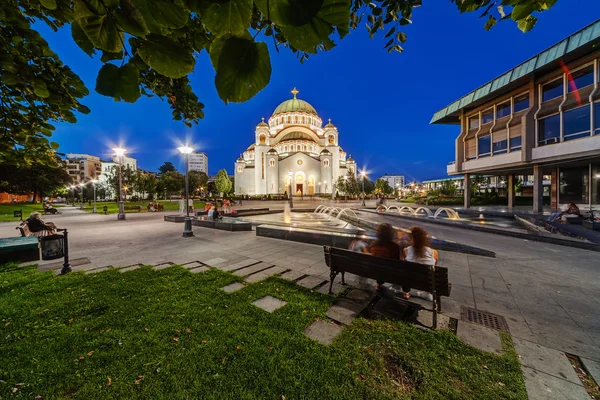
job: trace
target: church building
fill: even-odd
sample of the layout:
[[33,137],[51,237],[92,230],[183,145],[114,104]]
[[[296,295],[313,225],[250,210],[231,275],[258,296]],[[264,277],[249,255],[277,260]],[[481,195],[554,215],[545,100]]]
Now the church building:
[[267,123],[263,119],[256,127],[254,141],[235,162],[235,195],[269,195],[282,194],[291,192],[296,195],[332,194],[335,183],[340,176],[345,176],[350,173],[356,176],[356,162],[339,146],[339,131],[330,121],[323,128],[321,119],[311,104],[297,98],[298,91],[294,87],[293,98],[285,101],[276,108]]

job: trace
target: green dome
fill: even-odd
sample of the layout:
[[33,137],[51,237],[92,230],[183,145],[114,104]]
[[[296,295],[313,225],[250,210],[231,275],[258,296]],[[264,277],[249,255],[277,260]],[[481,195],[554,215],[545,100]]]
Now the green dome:
[[293,140],[304,140],[314,142],[314,139],[309,135],[305,133],[296,131],[287,134],[281,138],[280,142],[288,141]]
[[317,112],[312,105],[305,101],[295,98],[294,99],[290,99],[283,102],[277,107],[273,113],[273,116],[278,115],[276,114],[295,112],[300,112],[314,115],[318,116]]

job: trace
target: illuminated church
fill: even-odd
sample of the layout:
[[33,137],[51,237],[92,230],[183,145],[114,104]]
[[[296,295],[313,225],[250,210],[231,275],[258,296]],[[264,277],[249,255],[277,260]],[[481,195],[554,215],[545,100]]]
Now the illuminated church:
[[337,128],[330,122],[322,127],[322,121],[312,104],[297,98],[298,91],[294,87],[293,98],[285,101],[276,108],[267,123],[263,119],[255,128],[255,140],[235,162],[235,195],[254,195],[285,194],[290,190],[296,195],[331,194],[333,190],[333,185],[339,177],[350,173],[356,175],[356,164],[339,145],[339,134]]

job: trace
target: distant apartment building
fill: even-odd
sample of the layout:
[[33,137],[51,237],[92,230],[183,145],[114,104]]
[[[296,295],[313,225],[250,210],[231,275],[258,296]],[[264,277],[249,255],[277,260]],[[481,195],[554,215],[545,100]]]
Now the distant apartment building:
[[[431,124],[456,124],[458,133],[455,144],[455,160],[446,167],[448,175],[462,175],[466,194],[470,193],[471,175],[507,176],[508,207],[514,206],[514,183],[517,175],[533,176],[533,211],[542,211],[544,188],[544,175],[549,177],[551,203],[553,207],[570,202],[591,207],[600,203],[600,19],[466,95],[434,114]],[[470,195],[465,195],[465,207],[470,207]]]
[[118,156],[114,155],[110,161],[101,161],[101,173],[98,177],[98,184],[103,186],[107,193],[106,197],[112,197],[114,194],[112,189],[108,183],[109,178],[119,165],[122,160],[122,169],[129,168],[136,172],[137,168],[137,160],[131,157],[123,156],[121,161]]
[[405,177],[402,175],[387,175],[387,174],[383,176],[379,179],[387,181],[390,186],[391,187],[395,190],[398,190],[404,188],[405,184]]
[[99,157],[93,156],[86,154],[78,154],[68,153],[65,161],[66,165],[66,169],[70,177],[73,184],[77,184],[89,181],[90,180],[98,178],[102,172],[102,163]]
[[189,154],[188,159],[188,166],[190,171],[200,171],[206,173],[208,176],[208,157],[206,153],[202,152],[197,152],[195,153]]

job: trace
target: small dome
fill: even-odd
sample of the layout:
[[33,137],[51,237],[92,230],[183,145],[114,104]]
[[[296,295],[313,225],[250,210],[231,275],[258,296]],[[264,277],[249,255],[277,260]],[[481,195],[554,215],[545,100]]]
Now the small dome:
[[354,162],[354,159],[350,156],[347,160],[347,162]]
[[320,154],[323,155],[331,155],[331,152],[329,150],[325,149],[323,150],[322,150]]
[[244,162],[244,158],[243,160],[242,155],[240,155],[240,156],[237,160],[237,162]]
[[281,142],[293,140],[305,140],[309,141],[314,142],[314,140],[309,134],[302,132],[294,131],[296,132],[291,132],[282,137],[282,139],[278,142]]
[[324,129],[336,128],[331,122],[331,118],[329,118],[328,122],[329,123],[324,126]]
[[263,116],[262,121],[256,126],[263,126],[268,127],[268,125],[269,124],[265,123],[264,118]]
[[266,153],[269,154],[273,154],[277,155],[279,153],[275,150],[277,149],[272,148]]
[[299,93],[295,88],[291,91],[294,96],[293,99],[290,99],[283,102],[275,109],[272,115],[273,116],[284,113],[297,112],[312,114],[318,116],[317,112],[311,104],[303,100],[297,99],[297,94]]
[[247,149],[247,151],[254,150],[255,148],[255,144],[251,144]]

